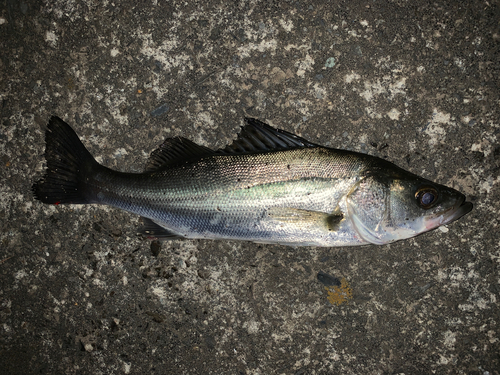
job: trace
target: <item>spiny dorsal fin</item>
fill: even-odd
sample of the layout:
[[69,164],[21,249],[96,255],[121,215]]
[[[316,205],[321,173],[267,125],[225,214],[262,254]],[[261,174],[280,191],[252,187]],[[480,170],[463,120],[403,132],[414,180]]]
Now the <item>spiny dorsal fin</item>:
[[253,152],[258,152],[276,150],[282,150],[295,148],[316,147],[318,146],[298,136],[283,130],[276,129],[256,119],[250,118],[245,118],[246,125],[242,127],[237,139],[231,144],[215,152],[219,154],[239,154]]
[[145,172],[152,172],[161,169],[166,166],[192,159],[199,158],[204,156],[213,155],[215,152],[207,147],[198,145],[195,143],[185,138],[179,137],[175,137],[173,138],[167,138],[156,150],[151,153],[145,168]]

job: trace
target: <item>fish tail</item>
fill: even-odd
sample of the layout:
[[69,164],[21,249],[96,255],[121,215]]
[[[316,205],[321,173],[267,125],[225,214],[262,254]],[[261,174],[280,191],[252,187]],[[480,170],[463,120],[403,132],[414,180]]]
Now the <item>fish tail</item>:
[[75,132],[69,125],[59,118],[54,116],[50,120],[46,130],[45,137],[46,144],[45,155],[47,163],[47,169],[45,175],[37,182],[33,184],[32,188],[35,198],[45,203],[52,204],[81,204],[92,203],[86,182],[94,169],[99,165],[80,140],[78,136]]

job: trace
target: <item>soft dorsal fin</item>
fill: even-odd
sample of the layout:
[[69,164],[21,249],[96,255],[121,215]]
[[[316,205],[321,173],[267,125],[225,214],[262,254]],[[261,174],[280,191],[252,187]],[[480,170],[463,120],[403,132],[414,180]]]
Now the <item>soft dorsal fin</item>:
[[215,152],[207,147],[198,145],[195,143],[185,138],[179,137],[172,138],[167,138],[156,150],[151,153],[145,168],[145,172],[152,172],[160,169],[166,166],[179,162],[210,155],[213,155]]
[[319,146],[289,132],[274,128],[256,119],[250,118],[245,118],[246,125],[242,127],[237,139],[231,144],[215,152],[219,154],[235,154],[276,150],[282,150],[295,148],[316,147]]

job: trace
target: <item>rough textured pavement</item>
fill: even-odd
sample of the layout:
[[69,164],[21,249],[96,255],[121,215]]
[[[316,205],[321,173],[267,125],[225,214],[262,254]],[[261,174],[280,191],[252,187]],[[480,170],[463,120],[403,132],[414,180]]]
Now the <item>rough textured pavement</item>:
[[[500,10],[498,1],[445,2],[405,1],[297,1],[269,2],[247,1],[162,1],[80,2],[70,0],[31,2],[5,0],[0,4],[0,239],[0,373],[9,374],[500,374],[499,262],[500,110]],[[413,172],[464,192],[476,207],[469,215],[446,227],[394,245],[353,248],[296,248],[225,241],[174,241],[154,244],[137,236],[138,218],[117,210],[95,206],[48,206],[34,200],[29,186],[43,174],[44,127],[51,115],[58,115],[71,124],[97,159],[106,165],[124,171],[141,171],[149,154],[165,137],[180,135],[216,149],[233,140],[245,116],[255,117],[321,144],[364,152],[390,160]]]

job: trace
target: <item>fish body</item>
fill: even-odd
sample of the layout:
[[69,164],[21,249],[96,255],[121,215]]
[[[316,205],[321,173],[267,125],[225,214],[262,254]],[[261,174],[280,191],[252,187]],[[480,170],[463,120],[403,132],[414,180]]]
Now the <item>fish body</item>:
[[180,137],[167,139],[151,156],[144,172],[139,174],[118,172],[98,164],[85,148],[69,125],[54,116],[49,123],[46,134],[46,150],[47,168],[46,175],[32,186],[35,197],[45,203],[103,204],[119,208],[142,216],[145,223],[142,233],[148,237],[164,239],[180,237],[187,238],[246,240],[261,243],[274,243],[295,246],[349,246],[367,244],[384,244],[411,237],[456,220],[472,209],[472,204],[465,201],[464,195],[455,190],[419,177],[379,158],[354,152],[322,147],[290,133],[273,128],[254,119],[246,119],[247,124],[233,143],[225,148],[215,151]]

